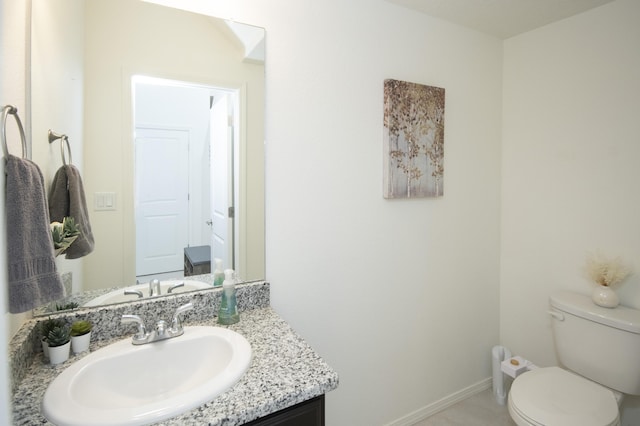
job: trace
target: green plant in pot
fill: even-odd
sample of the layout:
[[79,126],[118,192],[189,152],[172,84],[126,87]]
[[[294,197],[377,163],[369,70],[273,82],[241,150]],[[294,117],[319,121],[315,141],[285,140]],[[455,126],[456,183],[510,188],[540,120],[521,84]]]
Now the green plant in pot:
[[90,338],[91,336],[92,325],[89,321],[85,320],[78,320],[72,323],[70,334],[71,334],[71,344],[73,353],[77,354],[85,351],[89,349]]
[[51,364],[58,364],[67,360],[69,356],[70,342],[70,328],[65,324],[61,326],[56,326],[49,330],[47,337],[47,340],[49,348],[49,358]]
[[84,320],[78,320],[73,323],[71,327],[71,336],[74,337],[81,336],[91,332],[92,328],[92,324],[88,321]]
[[70,332],[67,326],[63,325],[64,326],[57,326],[52,329],[48,332],[47,339],[50,349],[56,347],[62,346],[70,342]]
[[49,332],[55,328],[59,327],[63,327],[66,323],[61,319],[55,319],[49,318],[41,323],[41,334],[44,340],[48,339]]
[[50,332],[54,329],[58,327],[63,327],[66,323],[60,319],[55,319],[49,318],[42,322],[40,326],[40,330],[42,345],[43,353],[46,359],[50,358],[49,357],[49,347],[48,336]]

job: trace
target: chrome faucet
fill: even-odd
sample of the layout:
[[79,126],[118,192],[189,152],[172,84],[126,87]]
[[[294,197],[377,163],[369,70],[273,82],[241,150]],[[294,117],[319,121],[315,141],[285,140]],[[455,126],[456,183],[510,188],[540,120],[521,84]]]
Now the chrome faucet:
[[184,287],[184,281],[177,283],[169,287],[167,293],[172,293],[173,290],[177,288]]
[[156,322],[154,330],[148,332],[142,319],[137,315],[123,315],[121,321],[122,324],[134,323],[138,325],[137,333],[132,338],[132,344],[137,345],[141,345],[180,336],[184,333],[184,328],[180,318],[180,315],[189,310],[193,309],[193,304],[190,302],[179,307],[174,314],[171,325],[168,329],[166,320],[159,320]]
[[157,296],[161,294],[161,285],[159,280],[157,279],[153,279],[149,281],[149,297],[151,297],[155,295]]

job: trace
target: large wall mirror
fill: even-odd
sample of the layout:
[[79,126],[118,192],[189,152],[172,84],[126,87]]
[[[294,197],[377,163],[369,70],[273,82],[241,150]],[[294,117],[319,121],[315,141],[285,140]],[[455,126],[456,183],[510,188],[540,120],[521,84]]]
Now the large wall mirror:
[[[213,257],[224,258],[224,268],[233,267],[242,281],[265,279],[264,226],[264,29],[135,0],[32,0],[31,71],[31,132],[33,160],[41,166],[48,184],[63,162],[60,141],[48,144],[47,130],[68,135],[73,164],[81,171],[95,244],[94,253],[77,260],[56,259],[59,271],[72,276],[72,293],[133,285],[155,276],[178,277],[184,266],[184,248],[211,247],[218,252],[210,257],[213,271]],[[173,201],[179,213],[166,212],[166,191],[175,187],[182,188]],[[226,153],[223,161],[214,151]],[[218,135],[224,121],[226,130]]]

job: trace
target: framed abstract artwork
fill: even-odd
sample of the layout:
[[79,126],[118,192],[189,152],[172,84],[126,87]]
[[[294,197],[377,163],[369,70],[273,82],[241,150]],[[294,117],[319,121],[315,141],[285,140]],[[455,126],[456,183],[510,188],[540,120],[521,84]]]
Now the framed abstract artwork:
[[383,137],[384,155],[384,198],[394,198],[438,197],[443,195],[444,125],[445,89],[414,83],[389,79],[384,81],[384,133]]

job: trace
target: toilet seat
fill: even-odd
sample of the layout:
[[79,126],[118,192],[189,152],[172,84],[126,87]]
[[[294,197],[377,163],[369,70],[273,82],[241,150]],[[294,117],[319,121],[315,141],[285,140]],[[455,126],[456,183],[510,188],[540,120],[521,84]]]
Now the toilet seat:
[[509,411],[513,419],[518,425],[545,426],[614,426],[620,424],[618,407],[615,396],[611,390],[577,375],[557,367],[549,367],[532,370],[521,375],[513,382],[509,395]]

